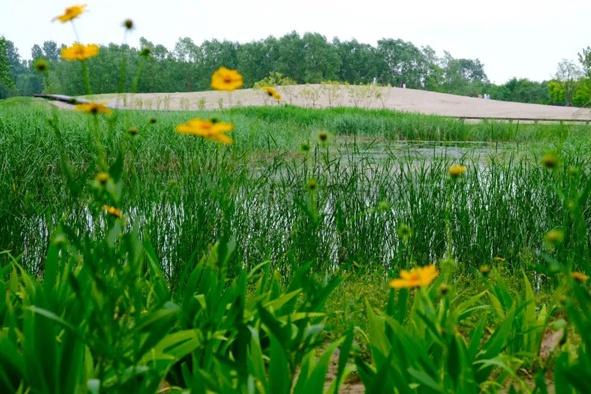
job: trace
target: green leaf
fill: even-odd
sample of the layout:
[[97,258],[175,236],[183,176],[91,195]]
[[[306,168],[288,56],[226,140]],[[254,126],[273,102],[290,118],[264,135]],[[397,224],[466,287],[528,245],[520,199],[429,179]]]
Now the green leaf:
[[146,364],[149,362],[164,361],[168,361],[172,364],[189,354],[202,344],[202,334],[200,330],[190,329],[175,332],[167,335],[163,338],[152,348],[146,351],[139,364]]
[[425,372],[417,370],[412,368],[408,368],[408,373],[412,376],[422,385],[429,388],[434,391],[439,393],[443,393],[444,391],[440,384],[439,384]]
[[[303,386],[303,391],[294,391],[294,394],[322,394],[326,379],[326,375],[333,355],[339,345],[343,342],[344,338],[342,338],[329,345],[321,356],[316,362],[309,374],[305,376],[305,383]],[[315,349],[308,353],[314,357]],[[304,378],[304,376],[302,372],[299,379]]]
[[278,339],[273,335],[271,335],[270,357],[269,364],[269,379],[270,393],[277,394],[289,394],[291,390],[291,384],[292,378],[289,366],[288,357]]

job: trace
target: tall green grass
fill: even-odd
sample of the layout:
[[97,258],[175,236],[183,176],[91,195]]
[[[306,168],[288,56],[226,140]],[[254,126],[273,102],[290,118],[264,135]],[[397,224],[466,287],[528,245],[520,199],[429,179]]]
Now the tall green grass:
[[[368,393],[405,392],[548,392],[548,375],[560,392],[584,392],[589,369],[589,293],[584,272],[589,272],[589,160],[584,152],[589,143],[584,128],[563,125],[530,129],[535,138],[500,133],[478,142],[479,128],[411,115],[356,111],[307,113],[290,108],[269,110],[248,109],[204,114],[237,123],[236,145],[225,149],[172,132],[187,114],[163,114],[122,112],[103,118],[55,110],[41,104],[11,101],[1,104],[0,135],[3,157],[0,175],[0,259],[0,323],[0,392],[59,392],[336,393],[354,370]],[[386,290],[386,277],[434,261],[435,276],[418,289]],[[429,134],[432,143],[403,141],[392,129],[397,123],[417,120],[415,140]],[[544,356],[541,351],[546,331],[562,336]],[[451,163],[463,163],[468,171],[454,178],[447,172]],[[457,133],[451,143],[447,132],[436,137],[430,122]],[[335,272],[357,277],[341,288]],[[106,214],[104,203],[121,208],[124,216]],[[361,128],[381,116],[388,126]],[[105,182],[95,177],[97,168],[109,172]],[[333,126],[350,116],[348,131]],[[543,286],[544,302],[536,293]]]
[[[100,120],[101,140],[113,163],[118,156],[125,157],[123,209],[131,226],[137,226],[142,237],[152,240],[171,280],[182,277],[188,268],[183,265],[194,255],[201,255],[218,239],[236,239],[238,260],[250,266],[266,259],[287,272],[302,262],[311,261],[319,269],[379,266],[398,269],[412,262],[425,263],[443,257],[450,229],[453,256],[467,267],[477,267],[499,256],[510,264],[534,264],[543,250],[543,235],[561,222],[567,211],[557,201],[556,182],[568,182],[576,189],[585,186],[590,162],[580,152],[588,140],[583,126],[559,125],[539,125],[511,135],[515,125],[468,125],[455,121],[382,111],[343,110],[335,109],[314,111],[288,107],[284,108],[254,108],[199,114],[234,122],[236,144],[227,150],[174,133],[174,126],[189,117],[184,113],[117,112],[110,120]],[[3,114],[0,123],[0,141],[3,156],[0,178],[1,207],[0,248],[22,256],[23,263],[33,271],[41,271],[51,229],[63,219],[80,233],[104,231],[104,223],[90,219],[88,202],[93,190],[95,143],[88,131],[90,119],[82,114],[54,110],[40,103],[8,102],[2,104]],[[563,162],[552,172],[540,165],[540,141],[561,153]],[[81,199],[70,197],[58,159],[64,153],[72,165],[70,181],[79,185]],[[446,168],[456,161],[469,166],[466,175],[451,183]],[[499,130],[480,143],[464,145],[442,142],[478,140],[494,126]],[[410,226],[413,236],[402,240],[397,230],[403,225]],[[433,139],[431,144],[407,143],[400,138]],[[329,130],[328,143],[318,141],[319,130]],[[48,126],[48,118],[62,131],[59,139]],[[127,132],[132,126],[140,130],[135,138]],[[311,178],[318,184],[312,191],[307,185]],[[572,164],[581,169],[576,173],[567,171]],[[535,134],[536,142],[522,142]],[[408,138],[396,130],[407,130]],[[513,141],[497,145],[495,141]]]

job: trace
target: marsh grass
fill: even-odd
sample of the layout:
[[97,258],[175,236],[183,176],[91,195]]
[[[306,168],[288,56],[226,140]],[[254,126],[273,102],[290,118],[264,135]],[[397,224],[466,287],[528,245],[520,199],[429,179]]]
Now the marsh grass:
[[[396,271],[414,262],[433,262],[446,254],[446,234],[451,230],[451,252],[460,264],[475,268],[501,255],[509,266],[535,264],[544,248],[542,235],[560,224],[568,212],[557,201],[557,182],[579,189],[584,184],[589,167],[588,159],[580,153],[589,142],[586,127],[573,125],[533,125],[487,124],[469,125],[453,120],[390,112],[343,109],[317,110],[277,107],[240,109],[204,113],[198,115],[236,123],[235,145],[225,150],[201,140],[186,139],[172,131],[187,114],[121,111],[106,120],[100,120],[100,137],[112,165],[117,157],[125,157],[123,209],[131,225],[139,228],[143,237],[151,240],[173,284],[187,271],[183,264],[194,255],[202,255],[215,240],[233,238],[237,243],[237,260],[248,266],[267,259],[286,273],[302,262],[312,262],[319,271],[375,265]],[[22,257],[24,265],[40,273],[51,228],[64,219],[79,232],[101,232],[105,224],[91,220],[86,203],[91,197],[95,145],[88,131],[90,120],[82,114],[52,109],[43,103],[18,100],[1,103],[4,110],[0,123],[0,138],[3,155],[0,188],[2,194],[0,247]],[[69,195],[58,160],[63,151],[67,155],[75,182],[79,183],[82,203]],[[552,171],[540,166],[540,156],[550,146],[561,153],[560,167]],[[446,167],[460,161],[469,169],[456,183],[449,180]],[[414,231],[411,238],[403,242],[396,230],[406,224]],[[61,131],[61,140],[48,128],[47,119],[54,119]],[[318,142],[318,130],[330,130],[328,142]],[[306,186],[311,178],[318,183],[313,191]],[[302,143],[311,146],[311,151],[301,151]],[[569,236],[565,248],[578,240]],[[131,127],[139,131],[134,137],[128,131]],[[571,165],[581,169],[569,175]]]
[[[321,392],[323,387],[333,394],[353,370],[369,393],[407,389],[412,385],[419,392],[495,392],[508,388],[528,392],[533,373],[540,391],[546,386],[545,373],[550,370],[564,390],[585,386],[577,376],[587,376],[588,350],[575,346],[588,328],[588,291],[568,277],[573,269],[588,272],[589,252],[589,137],[584,126],[487,124],[469,125],[446,119],[380,111],[256,108],[198,113],[202,116],[236,123],[235,144],[227,148],[172,132],[187,114],[120,111],[106,118],[59,110],[36,101],[12,100],[1,103],[0,136],[3,158],[0,170],[0,260],[0,289],[7,299],[0,309],[5,329],[0,336],[0,362],[8,373],[0,374],[0,387],[9,391],[74,392],[80,389],[149,392],[187,388],[195,392]],[[432,261],[440,271],[430,288],[387,290],[387,279]],[[554,350],[557,359],[541,360],[539,348],[549,324],[571,330],[570,350]],[[336,375],[327,381],[326,372],[337,346],[340,353]],[[123,214],[105,215],[104,203],[114,203]],[[576,322],[568,329],[564,314]],[[106,174],[106,178],[97,177],[97,165]],[[450,176],[450,165],[462,165]]]

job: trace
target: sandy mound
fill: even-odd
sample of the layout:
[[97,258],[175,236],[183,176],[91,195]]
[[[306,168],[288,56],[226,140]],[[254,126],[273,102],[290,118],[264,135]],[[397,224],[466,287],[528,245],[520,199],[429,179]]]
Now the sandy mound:
[[[372,86],[354,86],[321,84],[319,85],[299,85],[279,87],[278,90],[282,97],[282,102],[297,106],[318,108],[337,107],[381,108],[418,113],[457,117],[475,118],[561,120],[591,120],[591,109],[518,103],[467,97],[419,90]],[[94,99],[108,102],[110,106],[131,109],[172,110],[193,110],[216,109],[240,106],[280,105],[259,89],[242,89],[231,93],[214,91],[179,93],[149,93],[114,95],[98,95]]]

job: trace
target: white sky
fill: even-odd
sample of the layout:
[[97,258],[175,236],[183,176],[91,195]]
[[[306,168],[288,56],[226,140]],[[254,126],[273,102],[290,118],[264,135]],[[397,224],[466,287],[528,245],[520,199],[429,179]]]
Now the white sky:
[[[75,21],[81,41],[105,44],[111,42],[121,43],[123,35],[122,22],[125,18],[133,19],[137,27],[127,42],[136,46],[141,36],[172,49],[178,37],[189,36],[197,43],[214,38],[243,42],[264,38],[270,35],[279,36],[294,30],[302,34],[306,32],[319,32],[331,40],[334,36],[344,40],[355,38],[359,41],[374,45],[381,38],[401,38],[418,46],[431,45],[441,56],[446,49],[455,57],[477,58],[484,63],[487,74],[493,82],[502,83],[514,76],[540,80],[551,78],[559,61],[564,58],[575,60],[581,48],[591,45],[591,0],[565,0],[561,1],[539,0],[405,0],[367,0],[361,1],[337,0],[240,0],[208,1],[172,0],[161,1],[147,0],[87,0],[88,11]],[[31,45],[48,40],[69,44],[75,40],[71,25],[50,21],[67,7],[76,3],[72,1],[54,0],[0,0],[0,34],[14,42],[23,58],[30,58]]]

